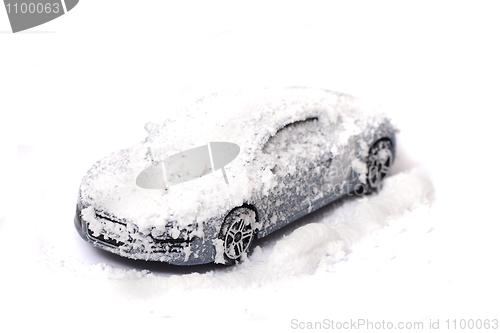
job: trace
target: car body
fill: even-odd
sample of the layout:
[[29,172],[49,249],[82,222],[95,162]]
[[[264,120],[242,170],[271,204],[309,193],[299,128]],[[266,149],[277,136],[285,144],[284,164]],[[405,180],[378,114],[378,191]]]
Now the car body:
[[[132,147],[114,153],[94,164],[82,180],[78,195],[75,225],[82,238],[95,246],[127,258],[168,262],[179,265],[190,265],[212,262],[230,264],[245,256],[253,240],[263,237],[297,219],[345,195],[360,194],[378,190],[394,159],[396,131],[388,118],[378,111],[363,105],[354,97],[332,91],[308,88],[293,87],[277,89],[259,89],[223,92],[205,97],[172,115],[162,124],[147,124],[146,129],[149,133],[145,140]],[[143,178],[145,170],[165,170],[165,161],[184,157],[186,151],[205,151],[205,147],[212,147],[215,142],[232,149],[231,157],[224,160],[220,173],[208,164],[194,177],[169,185],[167,180],[160,186],[150,186]]]

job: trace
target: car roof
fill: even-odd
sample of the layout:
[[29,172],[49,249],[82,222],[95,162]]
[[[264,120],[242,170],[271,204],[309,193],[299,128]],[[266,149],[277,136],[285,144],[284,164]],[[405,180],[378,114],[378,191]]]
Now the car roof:
[[291,123],[317,117],[320,123],[327,124],[336,122],[340,115],[356,118],[362,110],[356,106],[356,100],[351,96],[332,91],[298,87],[276,89],[259,89],[235,91],[226,91],[210,95],[197,101],[173,114],[162,124],[152,129],[146,139],[146,144],[150,146],[154,159],[161,160],[173,154],[211,142],[231,142],[237,144],[241,149],[240,153],[244,155],[261,146],[280,129]]

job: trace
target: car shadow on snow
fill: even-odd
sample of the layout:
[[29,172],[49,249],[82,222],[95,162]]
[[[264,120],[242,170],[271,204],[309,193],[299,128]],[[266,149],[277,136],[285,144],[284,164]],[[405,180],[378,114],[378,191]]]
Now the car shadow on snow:
[[126,258],[98,248],[92,247],[92,251],[94,251],[96,256],[101,257],[103,262],[117,268],[128,269],[134,269],[138,271],[146,270],[158,275],[181,275],[195,273],[203,274],[212,271],[223,270],[228,268],[231,266],[226,266],[213,263],[186,266],[176,265],[164,262],[150,261],[137,260]]

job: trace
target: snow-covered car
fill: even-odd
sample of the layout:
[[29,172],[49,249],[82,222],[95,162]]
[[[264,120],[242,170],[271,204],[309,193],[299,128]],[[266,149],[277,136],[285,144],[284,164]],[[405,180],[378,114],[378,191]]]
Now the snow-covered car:
[[[360,195],[379,189],[393,162],[395,154],[395,129],[388,118],[378,110],[365,106],[353,97],[331,91],[296,87],[279,89],[260,89],[218,93],[204,98],[172,115],[162,124],[146,123],[147,138],[134,146],[114,153],[95,163],[82,180],[78,195],[75,225],[82,238],[97,247],[128,258],[166,262],[179,265],[188,265],[212,262],[230,264],[245,257],[253,240],[263,237],[297,219],[345,195]],[[202,165],[192,176],[176,182],[169,182],[167,174],[183,173],[181,165],[186,151],[213,149],[218,144],[229,148],[229,156],[219,167],[223,172],[215,172],[213,157],[198,159]],[[176,171],[172,172],[166,162],[173,159],[178,162]],[[144,178],[145,170],[158,170],[148,174],[148,180]]]

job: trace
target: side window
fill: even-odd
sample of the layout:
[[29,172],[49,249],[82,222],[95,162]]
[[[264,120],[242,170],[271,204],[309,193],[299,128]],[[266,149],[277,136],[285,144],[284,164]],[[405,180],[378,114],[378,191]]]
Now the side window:
[[291,171],[298,167],[310,167],[325,154],[326,148],[325,144],[326,140],[317,118],[310,118],[305,120],[292,123],[279,130],[274,136],[270,138],[264,147],[263,152],[272,156],[274,161],[277,163],[278,169]]

